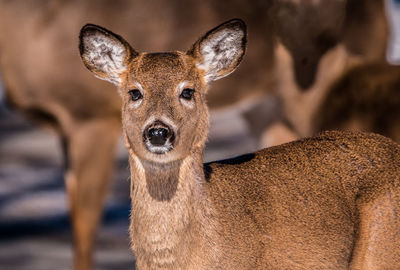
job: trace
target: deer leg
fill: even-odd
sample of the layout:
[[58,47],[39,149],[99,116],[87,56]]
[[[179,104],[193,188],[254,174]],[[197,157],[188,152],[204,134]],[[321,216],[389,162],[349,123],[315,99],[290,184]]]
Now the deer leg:
[[362,205],[359,209],[359,222],[357,234],[357,240],[354,247],[350,267],[351,270],[359,270],[400,269],[400,196],[399,191],[387,191],[387,192],[371,202]]
[[74,269],[81,270],[92,269],[92,254],[95,235],[102,212],[105,196],[107,192],[110,180],[113,164],[114,154],[116,142],[120,132],[120,125],[117,121],[111,120],[96,120],[86,123],[77,125],[73,132],[65,138],[65,148],[67,157],[67,168],[65,178],[71,215],[71,219],[74,239]]

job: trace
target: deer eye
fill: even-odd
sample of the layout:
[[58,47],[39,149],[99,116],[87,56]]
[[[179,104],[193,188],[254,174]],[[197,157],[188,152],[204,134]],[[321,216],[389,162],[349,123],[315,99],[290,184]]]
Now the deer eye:
[[136,101],[142,98],[143,98],[143,96],[141,92],[137,89],[132,89],[128,91],[129,95],[130,95],[130,99],[133,101]]
[[180,99],[181,98],[188,100],[191,100],[193,97],[193,93],[194,95],[195,90],[190,88],[187,88],[183,89],[183,90],[180,95]]

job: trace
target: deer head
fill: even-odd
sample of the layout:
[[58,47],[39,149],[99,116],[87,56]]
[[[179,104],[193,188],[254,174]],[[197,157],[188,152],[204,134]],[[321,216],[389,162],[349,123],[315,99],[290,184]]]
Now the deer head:
[[97,77],[115,84],[122,99],[122,120],[128,145],[139,158],[151,161],[168,162],[181,159],[195,151],[203,151],[208,129],[208,111],[205,100],[209,83],[224,77],[228,75],[235,70],[241,61],[245,52],[246,42],[246,27],[243,21],[234,19],[224,23],[209,31],[202,37],[186,52],[148,53],[138,53],[121,37],[104,28],[90,24],[83,27],[80,34],[80,54],[85,65]]

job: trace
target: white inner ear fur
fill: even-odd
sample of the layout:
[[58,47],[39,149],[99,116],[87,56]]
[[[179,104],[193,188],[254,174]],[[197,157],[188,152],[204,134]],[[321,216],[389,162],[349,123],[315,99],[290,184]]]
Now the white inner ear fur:
[[[229,67],[234,64],[237,59],[241,54],[243,49],[242,47],[243,31],[231,29],[225,29],[215,33],[211,34],[211,36],[201,42],[200,47],[200,53],[203,57],[203,61],[197,64],[197,67],[206,71],[205,80],[209,82],[225,77],[234,71],[234,67],[229,71]],[[227,72],[218,75],[219,71],[227,69]]]
[[124,61],[127,55],[126,49],[123,44],[118,41],[99,34],[99,35],[87,37],[84,37],[84,41],[86,48],[86,53],[85,57],[92,65],[94,69],[105,73],[107,77],[98,76],[95,74],[98,78],[109,81],[117,85],[121,83],[120,75],[127,69],[126,65],[124,65]]

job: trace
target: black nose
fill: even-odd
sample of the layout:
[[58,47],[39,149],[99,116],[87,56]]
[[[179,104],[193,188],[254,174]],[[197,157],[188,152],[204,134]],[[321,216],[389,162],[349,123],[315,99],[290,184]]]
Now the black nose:
[[144,133],[144,139],[149,141],[152,145],[157,146],[164,146],[168,139],[172,144],[172,142],[174,137],[173,133],[169,127],[163,123],[159,121],[157,121],[148,127],[147,127]]
[[165,128],[150,128],[148,132],[149,138],[148,136],[150,143],[156,146],[160,146],[164,145],[167,140],[168,136],[169,130]]

